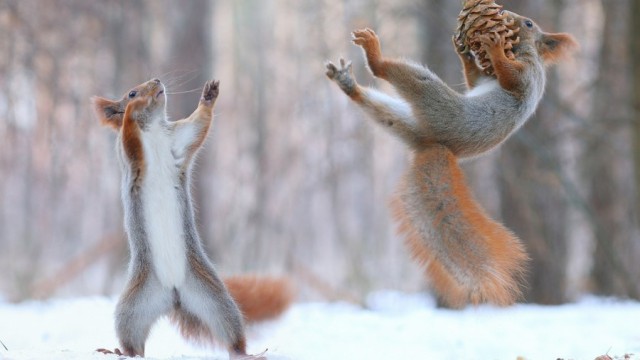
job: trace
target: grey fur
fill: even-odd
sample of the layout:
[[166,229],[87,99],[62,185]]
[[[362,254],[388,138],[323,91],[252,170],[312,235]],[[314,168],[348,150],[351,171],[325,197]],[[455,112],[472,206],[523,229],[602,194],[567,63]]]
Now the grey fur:
[[541,62],[537,62],[528,67],[524,76],[536,80],[526,82],[524,92],[529,95],[522,99],[508,92],[498,85],[484,93],[476,96],[467,96],[454,91],[436,75],[427,68],[416,64],[398,61],[387,65],[385,79],[395,87],[401,99],[389,98],[399,103],[407,103],[411,110],[410,114],[399,112],[387,102],[372,94],[382,94],[373,89],[360,86],[353,77],[350,64],[338,68],[331,63],[327,64],[327,75],[335,81],[347,95],[352,96],[356,90],[362,99],[356,103],[377,122],[415,149],[434,143],[440,143],[446,146],[458,157],[470,157],[479,155],[495,147],[504,141],[523,124],[534,112],[543,95],[545,83],[544,66]]
[[[137,355],[144,356],[144,346],[151,327],[160,316],[167,315],[173,311],[199,323],[199,327],[205,328],[207,333],[228,346],[231,353],[244,355],[244,326],[241,313],[205,253],[196,227],[190,189],[191,178],[190,173],[196,150],[186,156],[184,151],[170,151],[174,159],[178,181],[176,191],[180,208],[182,227],[184,236],[187,265],[185,280],[178,286],[171,288],[164,286],[155,273],[151,251],[151,242],[146,227],[144,204],[142,195],[145,190],[139,177],[144,176],[127,157],[120,132],[117,151],[122,171],[121,195],[124,208],[124,222],[129,241],[130,256],[128,283],[118,303],[115,314],[116,331],[125,355],[133,356]],[[145,110],[138,113],[135,120],[142,132],[149,130],[152,113]],[[175,122],[170,124],[162,114],[160,124],[166,132],[172,135],[177,131]],[[204,90],[211,92],[214,86],[217,95],[217,83],[207,83]],[[207,106],[213,106],[210,93]],[[210,124],[210,117],[206,126]]]
[[450,305],[460,306],[467,302],[491,301],[503,305],[511,304],[519,294],[518,286],[527,260],[526,252],[518,239],[501,225],[490,219],[469,192],[457,162],[459,158],[478,156],[500,145],[530,118],[543,96],[545,84],[545,58],[552,62],[576,43],[568,34],[546,34],[523,17],[511,14],[522,29],[520,44],[513,48],[517,60],[507,60],[500,38],[488,35],[483,36],[483,46],[487,46],[496,74],[496,79],[484,76],[474,63],[473,57],[458,50],[464,69],[468,87],[473,89],[464,95],[455,91],[429,69],[408,61],[385,58],[382,54],[378,38],[371,29],[353,31],[353,42],[363,48],[367,64],[373,75],[389,82],[400,96],[395,98],[357,84],[349,63],[341,59],[339,67],[331,63],[326,64],[326,74],[377,123],[399,138],[414,151],[414,158],[394,205],[394,213],[414,255],[425,267],[426,272],[434,278],[434,287]]

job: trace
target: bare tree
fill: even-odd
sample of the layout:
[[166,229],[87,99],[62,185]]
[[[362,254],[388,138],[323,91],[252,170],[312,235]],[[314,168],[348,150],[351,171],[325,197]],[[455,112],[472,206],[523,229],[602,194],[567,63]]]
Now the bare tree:
[[595,93],[590,123],[596,129],[588,139],[586,173],[589,180],[589,200],[593,210],[594,218],[592,224],[596,242],[594,265],[592,273],[594,290],[602,294],[638,297],[637,272],[635,275],[630,266],[635,261],[627,255],[635,248],[634,241],[635,199],[633,192],[633,172],[629,145],[631,102],[630,94],[631,86],[627,73],[630,65],[629,49],[626,45],[629,32],[629,17],[623,16],[630,11],[630,1],[624,0],[603,2],[604,16],[603,34],[598,63],[598,76],[594,85]]
[[[115,134],[101,127],[91,113],[90,95],[119,97],[130,87],[156,76],[168,84],[170,116],[176,120],[194,110],[203,82],[212,77],[222,81],[211,134],[197,164],[194,196],[199,209],[199,226],[215,261],[223,272],[286,272],[298,280],[304,297],[342,298],[359,303],[370,290],[385,288],[415,291],[426,282],[396,234],[386,205],[406,164],[407,150],[395,139],[377,127],[324,76],[323,61],[351,58],[359,82],[393,92],[386,82],[376,80],[367,72],[360,49],[350,44],[349,31],[368,26],[378,31],[385,54],[423,61],[451,85],[462,90],[460,66],[450,40],[461,1],[436,0],[364,1],[263,0],[179,2],[164,0],[86,2],[81,0],[0,0],[0,32],[12,35],[0,37],[0,214],[0,271],[8,275],[0,284],[0,293],[14,300],[35,295],[112,292],[121,286],[127,255],[119,193],[119,173],[113,147]],[[539,0],[524,2],[503,0],[505,7],[533,17],[545,28],[571,31],[576,25],[567,21],[566,6],[585,7],[581,22],[595,24],[588,36],[582,27],[575,32],[592,45],[602,35],[601,51],[582,53],[581,64],[590,73],[598,73],[595,84],[573,94],[566,91],[567,84],[577,87],[582,74],[550,73],[547,95],[536,117],[498,152],[464,164],[481,203],[525,240],[533,258],[528,300],[554,304],[567,300],[568,282],[567,263],[582,255],[585,269],[594,261],[593,284],[598,293],[637,296],[638,246],[638,202],[640,143],[638,73],[638,2],[618,0],[612,2]],[[591,231],[597,239],[595,258],[589,250],[571,254],[578,244],[589,245]],[[571,216],[578,210],[588,221],[572,223]],[[567,240],[584,234],[584,240],[567,246]],[[636,77],[633,83],[628,75],[632,68]]]
[[[553,70],[549,74],[547,87],[550,93],[541,103],[537,114],[502,147],[499,170],[501,174],[502,192],[502,214],[506,225],[514,231],[525,243],[532,260],[530,266],[527,289],[524,295],[528,301],[547,304],[558,304],[566,301],[567,225],[567,199],[560,180],[562,176],[560,146],[563,137],[556,130],[561,127],[557,104],[549,100],[558,84],[558,79]],[[545,29],[558,28],[560,16],[565,6],[564,1],[538,1],[506,3],[507,8],[535,19]],[[543,14],[555,14],[550,19]]]

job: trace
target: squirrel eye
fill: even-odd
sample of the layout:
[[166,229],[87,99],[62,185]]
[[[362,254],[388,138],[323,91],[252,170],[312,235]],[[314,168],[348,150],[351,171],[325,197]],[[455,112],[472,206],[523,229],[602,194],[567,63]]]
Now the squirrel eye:
[[137,91],[131,91],[128,96],[130,97],[128,98],[132,98],[136,96],[137,95]]
[[529,28],[533,28],[533,22],[530,20],[526,20],[525,23],[525,25]]

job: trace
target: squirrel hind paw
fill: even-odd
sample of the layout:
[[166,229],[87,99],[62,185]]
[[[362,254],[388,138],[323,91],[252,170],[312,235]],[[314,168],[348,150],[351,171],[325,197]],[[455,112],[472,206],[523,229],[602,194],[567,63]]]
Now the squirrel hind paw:
[[338,72],[338,71],[337,67],[331,62],[329,61],[325,63],[326,71],[327,69],[326,73],[325,73],[328,78],[333,79],[335,78]]
[[351,61],[347,61],[343,58],[340,58],[340,62],[342,69],[349,70],[350,70],[352,66],[352,62]]
[[352,66],[352,61],[347,61],[343,58],[340,58],[339,63],[340,61],[340,67],[337,66],[330,61],[326,62],[325,66],[327,70],[325,75],[331,79],[337,80],[343,77],[350,77]]
[[101,353],[105,355],[109,355],[114,354],[119,356],[123,356],[126,355],[122,353],[120,349],[116,348],[113,351],[108,349],[103,348],[99,348],[94,351]]

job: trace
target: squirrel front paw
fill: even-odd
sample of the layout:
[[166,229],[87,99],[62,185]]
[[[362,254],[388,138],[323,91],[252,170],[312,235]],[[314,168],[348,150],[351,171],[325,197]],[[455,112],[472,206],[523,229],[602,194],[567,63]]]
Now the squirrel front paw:
[[485,51],[492,59],[495,55],[500,55],[504,56],[505,44],[505,39],[497,34],[493,33],[491,33],[478,36],[481,43],[481,50]]
[[200,101],[207,106],[211,106],[214,100],[217,99],[219,92],[219,80],[211,80],[206,82],[203,88],[202,96]]
[[353,40],[354,44],[358,45],[362,47],[366,50],[374,50],[380,47],[379,42],[378,36],[376,34],[373,30],[369,28],[361,29],[352,31]]
[[369,67],[374,75],[378,76],[382,75],[381,67],[382,59],[381,49],[379,39],[375,32],[372,29],[367,28],[359,30],[352,31],[353,43],[363,48],[366,56]]
[[331,62],[326,62],[326,73],[327,77],[336,82],[345,93],[350,96],[356,92],[357,84],[353,75],[352,65],[351,61],[347,62],[342,58],[340,60],[340,68],[339,68]]
[[456,35],[452,36],[452,43],[454,48],[456,52],[459,56],[461,58],[465,61],[468,62],[473,62],[475,61],[475,57],[472,53],[465,45],[460,43],[456,40]]

